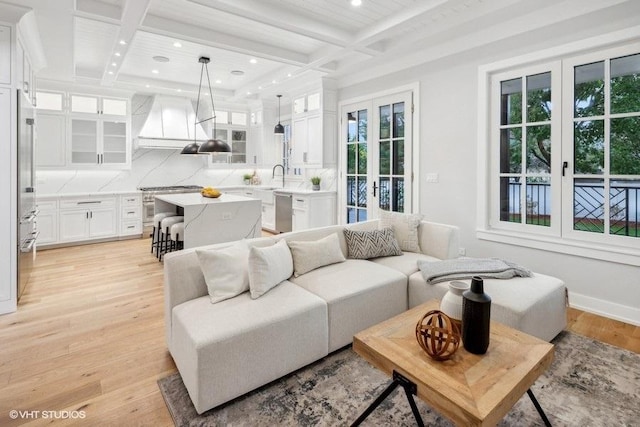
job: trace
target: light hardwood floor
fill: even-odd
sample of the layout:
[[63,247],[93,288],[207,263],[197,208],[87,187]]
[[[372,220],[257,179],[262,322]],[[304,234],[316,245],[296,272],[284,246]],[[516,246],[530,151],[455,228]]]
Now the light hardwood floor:
[[[155,382],[177,370],[165,346],[163,312],[163,267],[149,252],[149,238],[39,251],[34,272],[16,313],[0,316],[0,426],[48,424],[51,420],[42,418],[10,420],[9,410],[54,411],[85,410],[86,418],[69,424],[88,425],[153,426],[174,425]],[[640,353],[640,328],[576,310],[569,309],[569,329],[576,332]]]

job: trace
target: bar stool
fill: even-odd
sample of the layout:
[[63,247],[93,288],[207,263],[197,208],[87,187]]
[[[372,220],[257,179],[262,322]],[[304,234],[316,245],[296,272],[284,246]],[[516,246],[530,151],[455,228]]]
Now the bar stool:
[[173,224],[170,229],[170,251],[179,250],[183,249],[184,243],[184,229],[185,225],[184,222],[178,222],[180,223]]
[[162,219],[160,226],[160,233],[157,251],[156,253],[159,261],[162,261],[162,255],[167,252],[169,248],[169,244],[170,230],[173,225],[180,222],[184,222],[184,216],[175,215]]
[[174,212],[161,212],[163,213],[158,213],[154,215],[153,222],[151,249],[152,254],[155,248],[157,254],[158,252],[158,248],[160,240],[161,228],[161,221],[165,218],[178,215]]

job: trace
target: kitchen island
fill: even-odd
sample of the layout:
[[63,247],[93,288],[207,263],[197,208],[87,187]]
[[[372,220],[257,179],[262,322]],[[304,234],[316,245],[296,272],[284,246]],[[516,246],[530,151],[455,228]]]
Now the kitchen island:
[[261,200],[224,193],[218,198],[207,198],[198,193],[155,195],[155,212],[173,212],[184,216],[185,230],[183,239],[185,248],[190,248],[217,243],[226,242],[261,236]]

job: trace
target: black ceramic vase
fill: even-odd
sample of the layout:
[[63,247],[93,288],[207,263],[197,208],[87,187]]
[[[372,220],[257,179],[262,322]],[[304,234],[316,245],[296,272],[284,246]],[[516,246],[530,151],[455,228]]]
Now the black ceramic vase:
[[491,298],[484,292],[483,285],[483,280],[481,277],[473,276],[470,289],[463,293],[462,335],[463,345],[468,352],[476,354],[485,354],[489,345]]

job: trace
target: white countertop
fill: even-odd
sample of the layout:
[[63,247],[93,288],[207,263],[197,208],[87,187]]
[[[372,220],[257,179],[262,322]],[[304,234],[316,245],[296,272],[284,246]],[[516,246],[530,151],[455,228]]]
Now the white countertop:
[[281,188],[277,188],[273,189],[274,193],[298,194],[301,195],[324,195],[335,194],[337,191],[321,190],[316,190],[318,191],[303,189]]
[[55,198],[63,198],[86,197],[102,197],[107,196],[130,195],[139,195],[143,193],[138,190],[128,190],[126,191],[108,191],[104,192],[82,193],[54,193],[46,194],[36,193],[36,199]]
[[235,195],[222,193],[221,197],[215,198],[210,198],[204,197],[199,193],[179,193],[175,194],[156,195],[154,199],[163,201],[178,206],[183,207],[207,204],[218,204],[234,202],[256,202],[258,199]]

